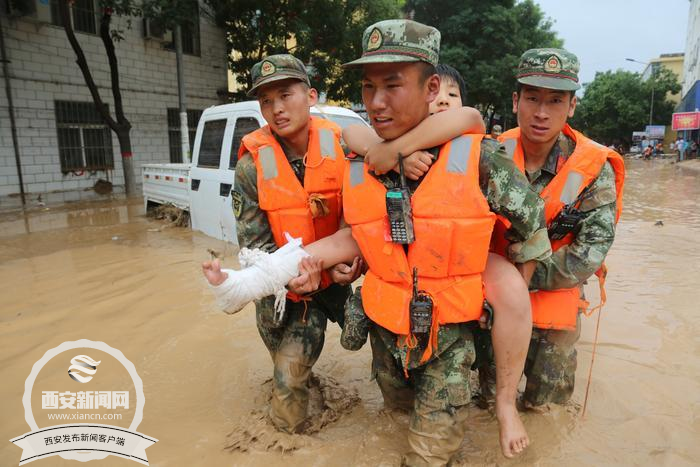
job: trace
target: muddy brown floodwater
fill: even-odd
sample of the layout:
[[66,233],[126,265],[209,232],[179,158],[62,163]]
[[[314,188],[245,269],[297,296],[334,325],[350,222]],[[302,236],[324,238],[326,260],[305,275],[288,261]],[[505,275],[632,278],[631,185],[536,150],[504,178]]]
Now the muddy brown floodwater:
[[[235,265],[236,248],[200,234],[145,218],[140,200],[75,205],[0,215],[0,410],[2,421],[0,465],[17,466],[22,451],[7,441],[28,431],[21,402],[26,377],[43,352],[64,342],[83,338],[104,342],[120,350],[134,363],[144,383],[146,401],[143,421],[137,430],[160,441],[146,451],[152,466],[248,466],[397,465],[406,446],[407,418],[384,413],[379,389],[369,378],[370,352],[367,346],[355,354],[340,348],[338,327],[330,323],[325,349],[315,369],[327,393],[337,389],[328,380],[359,396],[359,403],[345,404],[322,430],[301,440],[294,452],[281,452],[291,446],[279,441],[253,443],[246,452],[228,450],[229,433],[256,427],[255,413],[263,407],[271,373],[271,360],[256,331],[252,305],[233,317],[218,313],[200,275],[199,263],[209,257],[208,248],[222,252],[228,265]],[[700,458],[700,180],[697,174],[666,163],[629,161],[624,213],[609,258],[608,303],[603,312],[586,418],[579,417],[591,359],[595,317],[584,320],[574,401],[569,407],[554,407],[546,414],[523,414],[533,444],[519,460],[507,461],[499,455],[496,420],[487,412],[475,409],[457,462],[473,465],[697,465]],[[73,392],[63,364],[45,370],[40,382],[59,378]],[[36,466],[75,465],[75,461],[52,457],[35,461]],[[109,457],[96,465],[135,465],[124,459]],[[595,303],[597,286],[594,279],[587,289]],[[39,427],[57,424],[37,415]],[[123,374],[104,377],[122,382]]]

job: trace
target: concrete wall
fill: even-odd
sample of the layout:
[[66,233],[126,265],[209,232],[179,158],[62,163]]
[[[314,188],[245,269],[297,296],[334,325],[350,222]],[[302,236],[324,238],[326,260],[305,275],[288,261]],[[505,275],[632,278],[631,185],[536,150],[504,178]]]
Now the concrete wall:
[[[91,102],[91,97],[63,29],[49,24],[32,22],[22,18],[10,19],[2,17],[3,27],[9,63],[9,72],[20,151],[25,191],[33,194],[67,190],[79,191],[92,186],[98,178],[110,178],[118,189],[124,184],[118,141],[113,133],[114,171],[108,174],[104,172],[62,175],[60,167],[54,107],[55,100]],[[178,108],[175,53],[164,49],[161,42],[143,39],[143,20],[134,17],[131,29],[125,31],[125,40],[116,44],[125,114],[132,124],[131,136],[137,180],[140,184],[141,163],[169,162],[167,108]],[[188,109],[202,109],[220,103],[227,88],[227,58],[224,32],[204,18],[199,19],[201,56],[185,55],[184,64]],[[0,82],[0,206],[7,203],[6,196],[20,193],[10,126],[8,102],[4,89],[6,76],[2,75]],[[98,35],[76,32],[104,101],[114,110],[108,63],[101,40]],[[116,23],[126,27],[126,18],[113,18]]]

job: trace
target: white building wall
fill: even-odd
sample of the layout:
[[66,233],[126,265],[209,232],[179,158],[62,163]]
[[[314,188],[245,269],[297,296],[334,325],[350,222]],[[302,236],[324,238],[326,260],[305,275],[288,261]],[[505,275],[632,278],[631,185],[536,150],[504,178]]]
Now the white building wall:
[[691,88],[700,78],[700,0],[691,0],[689,8],[688,24],[686,46],[684,64],[684,77],[681,95],[685,96]]
[[[67,190],[77,190],[92,187],[98,178],[108,178],[104,171],[80,175],[62,174],[59,161],[54,104],[55,100],[93,102],[76,62],[76,58],[63,29],[49,24],[40,24],[21,19],[2,18],[5,42],[9,63],[11,85],[25,191],[33,194]],[[141,183],[141,164],[155,162],[169,162],[167,108],[178,108],[176,65],[175,52],[163,49],[160,42],[143,39],[143,21],[134,18],[132,28],[125,31],[125,40],[116,44],[124,112],[132,125],[131,138],[137,183]],[[227,89],[227,58],[224,32],[200,16],[200,56],[184,55],[187,109],[203,109],[222,102],[223,94]],[[8,196],[20,193],[14,150],[11,135],[8,103],[4,89],[6,77],[0,75],[0,186],[0,207],[8,203]],[[99,36],[75,31],[102,96],[114,116],[114,102],[111,91],[109,68],[103,45]],[[122,161],[116,136],[113,132],[114,170],[108,176],[115,186],[123,188]],[[113,21],[126,25],[126,19],[115,17]]]

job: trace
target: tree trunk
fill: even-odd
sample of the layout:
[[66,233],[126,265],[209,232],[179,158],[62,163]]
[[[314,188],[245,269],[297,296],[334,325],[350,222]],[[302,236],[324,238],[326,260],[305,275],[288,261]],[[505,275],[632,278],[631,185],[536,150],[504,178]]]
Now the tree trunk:
[[125,184],[125,188],[127,196],[135,194],[136,182],[134,172],[134,170],[130,134],[130,127],[120,127],[116,132],[120,147]]
[[112,12],[111,8],[103,8],[100,26],[100,34],[107,56],[110,68],[111,86],[115,107],[115,114],[117,118],[118,125],[113,129],[117,135],[120,146],[125,185],[125,190],[128,197],[136,193],[136,183],[133,164],[133,157],[130,136],[131,125],[129,121],[125,116],[123,109],[123,103],[120,88],[118,63],[113,40],[110,31]]
[[112,39],[109,33],[109,26],[111,19],[111,10],[104,9],[100,27],[100,35],[105,46],[110,67],[113,94],[115,102],[115,112],[118,120],[113,119],[106,106],[102,100],[83,51],[74,33],[71,20],[69,0],[60,0],[58,4],[65,31],[70,44],[76,55],[76,62],[80,69],[98,111],[107,125],[116,133],[119,141],[125,182],[125,189],[127,196],[135,194],[136,188],[132,156],[130,134],[131,125],[124,115],[120,91],[118,70],[116,56]]

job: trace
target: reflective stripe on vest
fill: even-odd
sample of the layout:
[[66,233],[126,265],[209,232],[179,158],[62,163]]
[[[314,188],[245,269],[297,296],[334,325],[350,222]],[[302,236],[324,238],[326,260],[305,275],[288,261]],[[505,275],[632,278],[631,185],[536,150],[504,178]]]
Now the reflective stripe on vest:
[[[565,206],[573,203],[583,190],[596,179],[606,161],[610,163],[615,173],[617,194],[616,205],[616,223],[619,218],[622,208],[622,197],[624,182],[624,162],[620,155],[589,139],[566,125],[563,133],[573,139],[576,145],[574,151],[552,181],[539,193],[545,201],[545,219],[548,226]],[[573,330],[576,326],[577,315],[582,303],[580,287],[547,291],[541,290],[530,293],[533,316],[533,325],[539,328]],[[524,153],[520,141],[520,129],[516,128],[502,134],[499,139],[518,168],[525,173]],[[508,222],[500,218],[494,229],[494,237],[491,244],[491,250],[505,256],[508,244],[504,234],[510,226]],[[570,243],[575,239],[572,233],[560,240],[552,242],[553,252]]]
[[442,146],[438,158],[412,197],[412,203],[416,241],[405,251],[403,246],[391,242],[389,238],[384,185],[367,171],[366,165],[360,161],[352,161],[344,183],[344,207],[345,217],[369,267],[362,289],[363,308],[368,317],[378,324],[396,334],[408,335],[410,327],[408,308],[412,292],[412,267],[418,267],[418,287],[433,296],[435,324],[466,322],[479,319],[482,310],[483,296],[481,274],[485,268],[489,241],[495,217],[479,187],[478,172],[482,136],[464,135]]
[[276,178],[279,174],[275,157],[275,150],[270,146],[266,146],[259,149],[258,157],[262,171],[264,180],[270,180]]

